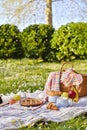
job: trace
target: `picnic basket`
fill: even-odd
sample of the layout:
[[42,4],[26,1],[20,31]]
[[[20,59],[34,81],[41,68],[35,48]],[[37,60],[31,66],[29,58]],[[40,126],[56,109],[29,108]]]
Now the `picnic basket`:
[[80,84],[78,88],[77,86],[78,94],[79,92],[79,97],[87,96],[87,74],[81,74],[74,70],[73,68],[73,64],[70,62],[64,62],[61,67],[60,72],[60,89],[62,92],[66,92],[70,91],[71,87],[72,86],[67,86],[67,87],[62,83],[61,82],[61,77],[64,70],[65,72],[64,67],[66,64],[71,64],[71,66],[74,72],[78,74],[82,75],[83,80],[81,84]]

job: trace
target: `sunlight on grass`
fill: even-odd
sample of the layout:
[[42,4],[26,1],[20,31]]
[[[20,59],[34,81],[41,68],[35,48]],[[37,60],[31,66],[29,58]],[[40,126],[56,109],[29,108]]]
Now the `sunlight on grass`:
[[[55,71],[59,71],[62,65],[62,63],[56,62],[57,63],[52,63],[44,62],[40,60],[35,60],[25,59],[17,60],[9,59],[7,60],[0,60],[0,93],[6,94],[7,93],[13,92],[15,93],[21,90],[24,91],[28,91],[28,90],[32,92],[38,89],[43,90],[45,85],[45,83],[50,72]],[[23,128],[19,130],[85,130],[85,129],[87,126],[87,115],[83,115],[71,120],[70,120],[66,122],[60,123],[55,123],[51,122],[49,123],[45,122],[40,122],[35,125],[35,126],[28,128]],[[87,74],[87,60],[81,61],[83,60],[79,60],[77,61],[73,61],[74,69],[78,72]],[[69,64],[68,63],[67,67],[70,67],[72,66]],[[64,66],[65,67],[66,69],[66,66]]]
[[[9,59],[7,60],[0,60],[0,85],[1,83],[0,92],[3,93],[9,93],[13,91],[14,92],[21,90],[25,91],[29,89],[31,92],[37,89],[43,90],[45,85],[45,83],[50,72],[55,71],[59,71],[61,67],[62,63],[49,63],[47,62],[45,63],[40,60],[35,60],[25,59],[17,60]],[[83,73],[87,73],[87,62],[86,60],[84,61],[75,61],[73,62],[75,70],[78,72]],[[69,64],[66,66],[71,67],[71,65]],[[65,65],[64,67],[66,67]]]

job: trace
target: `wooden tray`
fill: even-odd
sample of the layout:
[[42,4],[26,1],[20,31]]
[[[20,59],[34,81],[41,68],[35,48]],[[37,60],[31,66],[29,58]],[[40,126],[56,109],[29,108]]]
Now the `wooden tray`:
[[23,106],[29,106],[27,107],[32,106],[38,106],[42,104],[43,104],[42,100],[41,100],[34,98],[25,98],[20,100],[20,104]]

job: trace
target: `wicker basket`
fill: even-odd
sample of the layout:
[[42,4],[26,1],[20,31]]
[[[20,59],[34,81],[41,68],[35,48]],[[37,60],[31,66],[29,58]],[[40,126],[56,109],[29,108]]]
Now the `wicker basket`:
[[[87,96],[87,75],[85,74],[81,74],[83,79],[83,81],[79,86],[77,89],[79,94],[79,97]],[[71,88],[71,86],[67,86],[67,87],[62,83],[60,81],[60,90],[63,92],[68,92]],[[60,72],[60,80],[61,78],[62,73],[64,70],[63,71],[65,64],[71,64],[73,69],[73,65],[71,62],[64,62],[62,65]],[[76,70],[75,72],[77,73]],[[73,70],[73,71],[74,71],[75,70]],[[79,73],[78,72],[78,74],[79,74]]]

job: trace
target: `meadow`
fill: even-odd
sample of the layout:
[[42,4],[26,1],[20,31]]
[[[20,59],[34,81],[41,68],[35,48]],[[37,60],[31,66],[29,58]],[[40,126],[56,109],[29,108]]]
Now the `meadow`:
[[[27,91],[33,92],[38,89],[41,90],[43,90],[45,85],[45,83],[50,72],[55,71],[59,71],[61,67],[62,63],[63,62],[51,62],[53,63],[48,62],[44,62],[41,60],[32,60],[25,58],[23,59],[19,59],[15,60],[15,59],[0,60],[0,93],[2,94],[12,93],[16,93],[19,91]],[[87,126],[87,114],[85,113],[75,118],[65,122],[59,123],[49,122],[45,122],[41,121],[37,123],[33,126],[32,127],[28,126],[27,128],[22,128],[18,130],[85,130]],[[74,66],[74,68],[77,72],[82,73],[83,73],[87,74],[87,60],[76,60],[72,62]],[[70,63],[69,65],[68,63],[67,67],[71,67]]]

